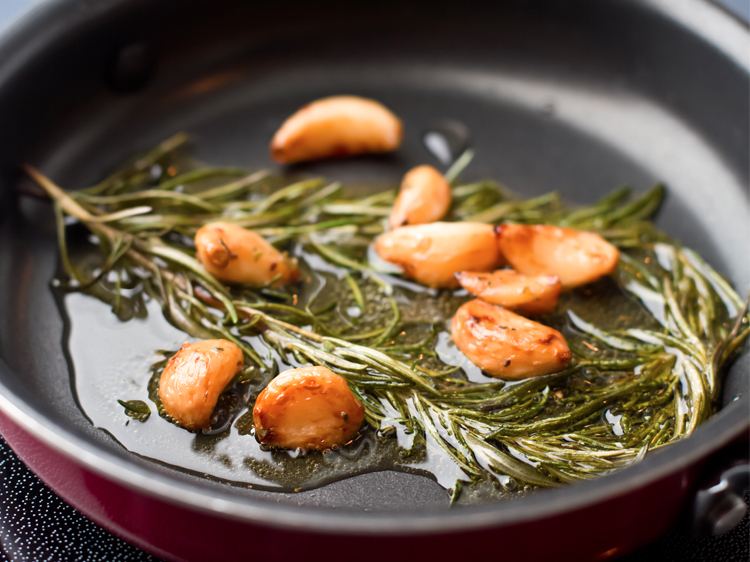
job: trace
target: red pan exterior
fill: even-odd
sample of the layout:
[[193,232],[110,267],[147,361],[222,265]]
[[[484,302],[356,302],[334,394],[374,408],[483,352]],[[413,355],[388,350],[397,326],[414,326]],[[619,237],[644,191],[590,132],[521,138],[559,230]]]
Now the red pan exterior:
[[245,560],[249,559],[297,562],[311,553],[355,553],[358,561],[457,560],[471,553],[472,559],[478,555],[500,560],[521,560],[525,562],[564,561],[584,562],[614,559],[655,539],[667,531],[680,514],[687,492],[692,488],[700,467],[693,465],[640,488],[568,514],[492,529],[441,535],[396,536],[311,533],[241,522],[186,509],[143,494],[102,477],[47,446],[0,412],[0,432],[16,453],[54,492],[105,529],[144,550],[167,560],[196,562]]

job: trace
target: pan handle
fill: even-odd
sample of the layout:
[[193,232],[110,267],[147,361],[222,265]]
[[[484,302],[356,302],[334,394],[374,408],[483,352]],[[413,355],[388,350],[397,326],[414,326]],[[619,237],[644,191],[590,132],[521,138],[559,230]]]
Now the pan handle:
[[748,507],[744,499],[750,485],[750,460],[744,459],[723,470],[708,486],[702,488],[696,493],[692,513],[692,531],[695,536],[716,536],[726,533],[738,525],[748,512]]

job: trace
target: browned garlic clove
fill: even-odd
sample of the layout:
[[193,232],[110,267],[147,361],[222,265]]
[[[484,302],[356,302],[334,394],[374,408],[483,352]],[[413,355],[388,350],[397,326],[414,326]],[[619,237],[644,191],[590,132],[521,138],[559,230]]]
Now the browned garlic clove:
[[261,286],[265,285],[276,279],[273,286],[279,286],[299,279],[300,275],[294,260],[288,258],[256,233],[230,223],[217,222],[205,225],[196,234],[195,239],[197,258],[211,275],[225,282]]
[[454,274],[469,269],[480,271],[491,271],[502,265],[502,258],[497,246],[492,225],[480,223],[456,222],[449,223],[437,222],[435,223],[403,227],[381,235],[376,241],[375,248],[380,257],[403,268],[405,277],[427,286],[439,288],[453,288],[459,286]]
[[612,272],[617,265],[619,258],[619,251],[600,236],[594,233],[546,225],[526,225],[504,224],[496,227],[498,245],[501,252],[511,267],[520,273],[528,275],[553,275],[558,277],[564,290],[592,282]]
[[359,429],[364,418],[364,408],[349,388],[345,379],[324,367],[316,366],[289,370],[274,378],[257,398],[253,412],[254,425],[257,440],[268,445],[290,449],[323,450],[347,443]]
[[387,108],[374,100],[353,96],[332,96],[315,101],[303,107],[286,120],[275,134],[270,145],[271,156],[277,162],[286,164],[332,157],[341,157],[359,154],[393,151],[400,146],[403,134],[402,122]]
[[452,338],[457,347],[476,365],[489,375],[506,380],[516,380],[548,374],[563,369],[569,362],[572,355],[562,334],[558,331],[515,314],[503,308],[478,300],[473,300],[461,306],[454,317],[452,324]]
[[206,429],[210,424],[210,419],[219,397],[227,385],[242,367],[244,362],[243,352],[235,345],[225,339],[199,341],[194,344],[185,343],[175,355],[170,358],[160,378],[158,393],[167,414],[181,426],[190,430]]
[[403,178],[400,191],[390,216],[390,225],[393,229],[406,225],[410,225],[431,223],[440,220],[448,211],[452,200],[450,185],[439,171],[430,166],[424,165],[412,169]]
[[489,303],[512,309],[521,314],[528,315],[539,315],[552,311],[556,306],[558,297],[561,291],[561,284],[557,276],[541,275],[522,275],[515,271],[507,269],[496,271],[492,273],[474,272],[460,272],[456,277],[461,286],[470,293]]

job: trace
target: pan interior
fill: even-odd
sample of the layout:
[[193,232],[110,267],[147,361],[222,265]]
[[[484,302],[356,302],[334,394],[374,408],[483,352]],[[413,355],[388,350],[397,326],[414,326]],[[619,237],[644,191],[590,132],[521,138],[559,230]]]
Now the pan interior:
[[[637,4],[572,2],[564,8],[543,1],[532,8],[522,3],[482,4],[456,14],[447,6],[406,8],[386,1],[365,16],[354,7],[328,4],[322,12],[297,3],[249,8],[241,2],[220,2],[209,11],[199,2],[162,2],[150,8],[143,3],[109,2],[107,9],[92,13],[29,52],[26,68],[1,75],[0,112],[9,116],[0,144],[10,147],[1,157],[2,203],[0,210],[0,355],[9,367],[1,380],[13,393],[52,420],[128,462],[210,489],[224,485],[131,456],[105,432],[95,429],[77,406],[65,355],[66,332],[48,284],[57,265],[52,213],[46,204],[12,195],[12,188],[25,180],[16,173],[21,162],[33,163],[67,189],[90,185],[134,153],[182,130],[194,136],[193,156],[209,164],[279,169],[268,157],[268,141],[283,119],[311,99],[344,92],[378,99],[404,120],[405,138],[402,149],[390,155],[295,166],[290,171],[354,183],[398,183],[405,170],[420,164],[441,165],[423,145],[422,134],[446,118],[467,126],[476,156],[464,179],[496,178],[524,198],[556,190],[573,203],[589,203],[624,183],[642,191],[661,181],[668,186],[669,198],[659,219],[660,227],[701,253],[743,293],[748,286],[748,71],[672,21]],[[379,471],[296,495],[237,489],[236,496],[278,503],[382,512],[444,509],[449,498],[433,480],[409,474]],[[747,356],[727,381],[725,404],[747,391]],[[678,43],[679,53],[661,46]]]

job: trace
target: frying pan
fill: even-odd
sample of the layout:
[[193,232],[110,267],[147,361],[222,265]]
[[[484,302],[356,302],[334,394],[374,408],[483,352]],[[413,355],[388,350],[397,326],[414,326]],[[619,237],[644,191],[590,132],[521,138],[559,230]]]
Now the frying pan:
[[[556,188],[569,200],[585,203],[626,182],[640,191],[661,180],[671,194],[657,222],[664,230],[700,252],[743,293],[749,285],[748,181],[750,146],[748,130],[750,52],[748,28],[714,5],[700,0],[621,0],[410,2],[383,0],[377,3],[213,0],[56,0],[45,3],[0,37],[0,431],[16,452],[55,492],[105,528],[155,555],[172,560],[290,559],[318,555],[400,560],[422,555],[442,559],[478,554],[511,560],[602,560],[616,557],[662,535],[668,527],[696,515],[695,523],[720,532],[738,512],[704,507],[731,504],[731,496],[721,495],[693,511],[696,494],[731,493],[745,475],[750,401],[747,355],[735,364],[726,381],[722,410],[688,439],[652,453],[639,464],[607,477],[513,500],[449,509],[446,495],[429,477],[388,471],[367,474],[304,493],[283,494],[238,488],[131,455],[104,431],[95,429],[78,407],[65,354],[65,326],[49,286],[58,259],[50,205],[17,195],[24,181],[18,165],[29,161],[66,188],[89,186],[129,156],[183,129],[193,135],[195,157],[213,163],[272,168],[266,144],[284,117],[313,98],[338,93],[365,95],[382,101],[405,121],[405,145],[396,154],[298,166],[291,170],[348,181],[397,181],[408,167],[424,163],[438,164],[422,144],[422,135],[443,118],[465,124],[477,155],[465,179],[496,177],[527,198]],[[724,475],[724,486],[709,487]]]

